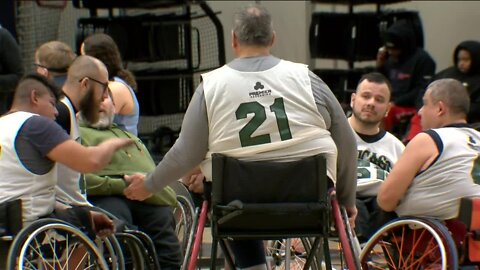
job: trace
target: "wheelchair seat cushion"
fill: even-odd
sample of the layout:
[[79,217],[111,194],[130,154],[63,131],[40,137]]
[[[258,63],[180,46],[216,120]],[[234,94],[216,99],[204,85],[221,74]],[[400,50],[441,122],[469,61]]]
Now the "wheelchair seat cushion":
[[23,226],[22,217],[22,206],[21,199],[16,199],[16,200],[0,203],[0,236],[11,235],[17,234],[21,230]]

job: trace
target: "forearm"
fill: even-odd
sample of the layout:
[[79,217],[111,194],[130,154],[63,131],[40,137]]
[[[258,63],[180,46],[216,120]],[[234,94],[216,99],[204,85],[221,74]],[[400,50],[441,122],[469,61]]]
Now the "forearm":
[[312,88],[317,107],[325,121],[327,129],[331,132],[332,137],[337,147],[338,152],[337,163],[337,180],[336,187],[337,197],[340,203],[347,207],[351,207],[355,205],[356,183],[356,175],[357,151],[356,143],[353,132],[348,123],[343,110],[330,89],[315,76],[311,75]]
[[118,177],[102,176],[90,173],[84,175],[87,183],[87,194],[90,196],[104,196],[119,195],[123,195],[123,191],[127,186],[125,182],[122,177]]

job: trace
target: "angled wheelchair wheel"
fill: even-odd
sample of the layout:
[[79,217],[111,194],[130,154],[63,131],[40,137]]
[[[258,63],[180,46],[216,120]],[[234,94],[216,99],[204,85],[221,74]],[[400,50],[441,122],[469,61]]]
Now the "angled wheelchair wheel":
[[334,222],[336,232],[338,236],[340,244],[339,247],[339,263],[342,269],[348,269],[352,270],[355,269],[360,270],[361,268],[359,258],[361,250],[360,245],[353,229],[351,228],[345,208],[340,206],[334,195],[332,197],[331,201],[332,209],[332,214]]
[[7,269],[11,270],[18,269],[108,269],[102,253],[97,248],[94,242],[87,236],[78,229],[59,220],[53,219],[41,219],[23,228],[15,238],[10,248],[7,260]]
[[[304,269],[308,254],[310,254],[312,244],[310,238],[294,238],[290,239],[273,240],[265,241],[266,249],[267,261],[270,265],[270,269],[282,270],[286,269],[297,270]],[[315,254],[309,269],[320,269],[321,261],[318,254]]]
[[125,270],[125,261],[120,243],[116,237],[112,235],[107,237],[103,239],[97,238],[95,241],[96,246],[103,254],[105,260],[109,269],[116,270]]
[[457,253],[454,244],[446,239],[448,233],[440,226],[429,221],[415,218],[401,218],[387,224],[372,236],[363,249],[360,257],[361,263],[363,269],[402,269],[406,270],[413,269],[441,269],[454,270],[458,269],[457,260],[453,259]]

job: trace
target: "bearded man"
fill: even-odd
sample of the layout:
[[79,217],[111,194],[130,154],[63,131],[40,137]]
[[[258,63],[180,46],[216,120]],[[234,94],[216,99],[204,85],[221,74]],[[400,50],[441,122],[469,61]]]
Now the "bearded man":
[[[56,119],[57,123],[64,128],[73,140],[80,142],[80,138],[79,127],[76,116],[80,110],[83,116],[90,122],[94,123],[98,121],[99,117],[99,110],[101,102],[108,97],[108,71],[104,64],[98,59],[88,56],[79,56],[74,60],[69,69],[67,74],[67,78],[63,87],[64,96],[57,105],[58,115]],[[58,184],[56,190],[57,207],[68,207],[72,205],[79,206],[92,206],[87,200],[85,194],[85,185],[83,177],[80,173],[60,164],[57,169],[58,179]]]

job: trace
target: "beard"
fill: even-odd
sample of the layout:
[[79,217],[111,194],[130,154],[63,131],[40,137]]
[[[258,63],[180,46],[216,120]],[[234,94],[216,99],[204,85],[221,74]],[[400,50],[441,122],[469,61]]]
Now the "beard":
[[353,108],[352,114],[353,112],[353,115],[357,120],[361,122],[367,126],[375,126],[380,123],[383,119],[383,116],[381,117],[377,115],[374,115],[370,117],[366,117],[362,116],[362,111],[358,111],[354,109]]
[[103,130],[111,128],[112,124],[113,124],[114,114],[112,113],[105,112],[101,112],[99,116],[99,120],[95,123],[88,123],[88,121],[87,120],[88,126],[89,126],[93,128]]
[[94,91],[93,87],[88,90],[88,91],[86,95],[81,99],[80,104],[80,109],[81,113],[85,119],[88,123],[97,123],[99,119],[99,116],[100,100],[96,100],[94,95]]

